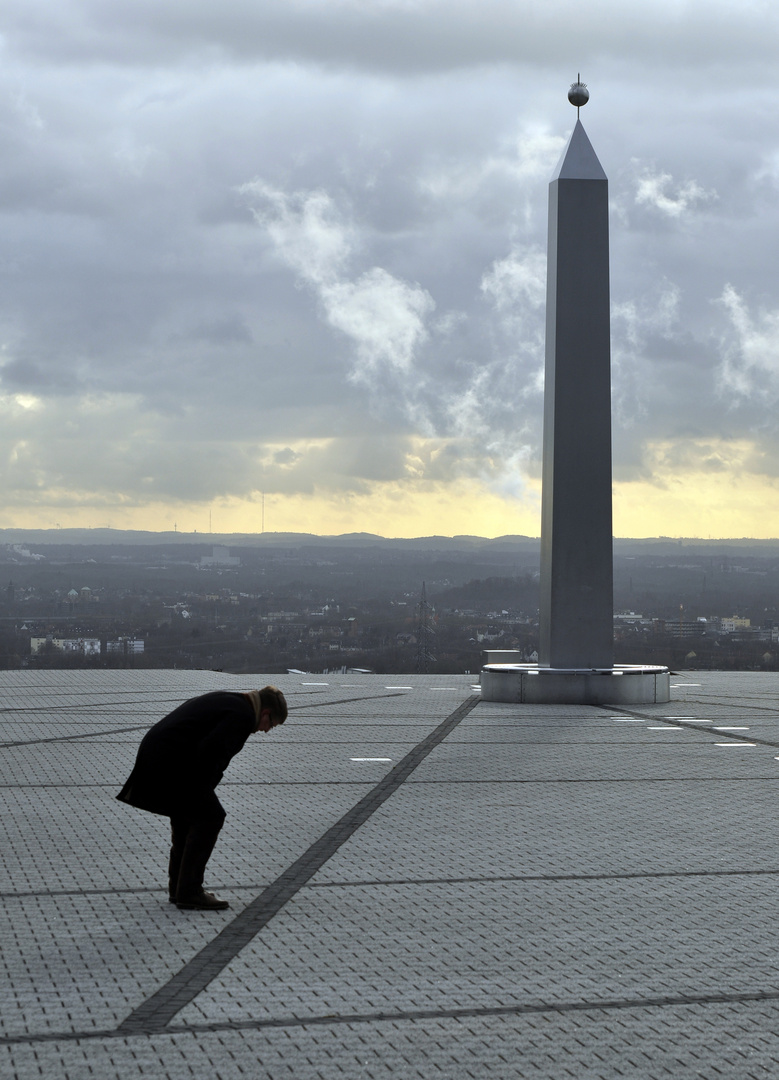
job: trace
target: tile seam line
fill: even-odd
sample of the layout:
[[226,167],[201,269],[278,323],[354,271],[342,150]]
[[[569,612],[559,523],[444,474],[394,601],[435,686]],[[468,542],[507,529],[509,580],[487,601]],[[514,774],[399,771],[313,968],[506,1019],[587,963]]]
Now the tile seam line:
[[[146,723],[123,728],[116,728],[94,732],[84,732],[76,734],[45,737],[18,741],[0,742],[0,749],[9,749],[28,746],[89,739],[132,732],[140,730],[146,730],[150,725]],[[371,695],[366,697],[351,698],[331,701],[309,703],[304,705],[289,705],[289,711],[308,709],[347,704],[368,700],[372,701],[404,696],[400,693]],[[181,701],[177,698],[170,701]],[[38,712],[41,710],[29,710]]]
[[779,1002],[779,989],[761,991],[694,993],[630,999],[585,1000],[562,1002],[533,1002],[503,1005],[411,1010],[383,1010],[372,1013],[332,1014],[246,1020],[218,1020],[196,1024],[171,1024],[161,1028],[148,1026],[125,1032],[121,1027],[75,1031],[52,1031],[0,1036],[0,1046],[99,1040],[127,1039],[133,1037],[151,1037],[207,1034],[217,1032],[262,1030],[272,1028],[298,1028],[391,1022],[422,1022],[426,1020],[447,1019],[455,1020],[551,1013],[597,1012],[748,1003]]
[[[669,724],[688,731],[710,734],[713,729],[709,727],[703,727],[698,724],[683,720],[677,720],[671,717],[659,716],[640,712],[636,710],[627,709],[617,709],[616,706],[603,705],[599,707],[608,713],[616,712],[620,714],[629,715],[645,720],[662,720],[665,724]],[[754,743],[771,748],[779,749],[779,742],[764,739],[751,735],[747,737],[731,736],[737,743]]]
[[[171,697],[156,697],[157,694],[170,694],[170,690],[149,691],[146,697],[141,697],[142,691],[129,691],[138,696],[138,700],[107,698],[94,701],[84,700],[90,693],[65,692],[54,691],[35,705],[18,705],[0,704],[0,717],[18,714],[35,713],[52,704],[49,698],[55,698],[59,712],[79,711],[99,709],[110,710],[125,706],[142,705],[149,707],[167,703],[182,702],[181,693]],[[321,699],[327,691],[303,691],[293,688],[286,691],[287,699],[295,699],[313,697]],[[62,698],[79,697],[78,702],[62,704]],[[290,706],[290,708],[301,708],[310,707],[307,703],[302,705]],[[33,689],[25,692],[25,701],[31,696]],[[181,687],[183,693],[189,693],[192,688]],[[367,697],[380,696],[395,696],[383,694],[366,695]],[[241,692],[234,688],[228,687],[231,692]],[[326,700],[324,704],[337,704]],[[323,702],[312,702],[314,706]],[[417,688],[424,692],[427,688]]]
[[116,1028],[116,1035],[125,1036],[136,1032],[163,1033],[175,1015],[194,1000],[342,846],[405,781],[436,746],[440,744],[480,702],[479,694],[467,698],[419,743],[377,784],[267,887],[239,914],[178,971],[174,976],[130,1013]]
[[[350,881],[346,880],[309,883],[302,887],[309,889],[333,888],[389,888],[411,886],[478,884],[568,883],[601,881],[610,882],[653,880],[660,879],[683,880],[691,878],[754,877],[779,876],[779,869],[733,869],[727,870],[658,871],[590,874],[549,874],[464,876],[444,878],[370,879]],[[0,892],[0,902],[38,898],[43,899],[90,896],[98,897],[164,895],[166,891],[161,887],[118,887],[101,889],[97,888],[46,890],[29,890],[17,892]],[[214,886],[219,890],[232,892],[249,891],[254,887],[244,884],[223,884]]]
[[776,719],[777,707],[773,698],[771,704],[756,704],[744,701],[742,697],[736,696],[729,698],[723,694],[716,697],[706,698],[680,697],[674,698],[669,703],[655,703],[659,704],[698,705],[705,707],[725,707],[730,708],[732,703],[735,708],[752,711],[769,713],[771,719]]
[[[731,783],[736,784],[760,782],[769,783],[779,783],[779,774],[761,776],[752,774],[745,776],[689,776],[631,777],[593,777],[571,778],[550,777],[545,779],[502,779],[476,780],[459,778],[453,779],[419,779],[411,781],[415,788],[433,785],[448,786],[479,785],[503,785],[602,784],[630,784]],[[249,782],[227,781],[220,787],[267,787],[367,787],[370,780],[283,781],[263,780]],[[112,783],[104,782],[89,784],[64,784],[55,782],[41,783],[0,784],[0,792],[35,789],[77,789],[95,790],[105,788],[113,789],[120,786],[121,780]]]
[[[113,709],[120,707],[139,705],[149,706],[174,702],[182,700],[179,694],[174,697],[148,697],[135,700],[120,700],[112,699],[108,700],[90,701],[80,700],[73,703],[62,704],[57,701],[57,712],[63,712],[80,711],[104,708]],[[37,713],[53,703],[49,700],[40,702],[35,705],[0,705],[0,717],[15,714]],[[69,696],[78,696],[74,693]]]

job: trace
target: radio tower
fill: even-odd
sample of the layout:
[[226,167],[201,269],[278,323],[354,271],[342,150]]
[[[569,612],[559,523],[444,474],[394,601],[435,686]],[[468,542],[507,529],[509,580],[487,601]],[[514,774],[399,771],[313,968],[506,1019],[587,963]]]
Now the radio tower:
[[417,674],[428,674],[430,662],[435,662],[435,657],[430,653],[429,641],[434,632],[430,626],[429,617],[429,606],[426,599],[426,591],[425,582],[423,581],[420,601],[418,606],[417,639]]

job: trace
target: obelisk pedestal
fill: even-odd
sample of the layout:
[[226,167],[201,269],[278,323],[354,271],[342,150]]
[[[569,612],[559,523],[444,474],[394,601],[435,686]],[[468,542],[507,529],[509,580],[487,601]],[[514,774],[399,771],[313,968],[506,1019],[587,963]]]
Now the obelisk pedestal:
[[577,123],[550,183],[548,245],[539,630],[539,665],[486,664],[481,675],[482,696],[488,699],[565,703],[638,703],[670,700],[670,677],[667,667],[613,664],[613,585],[608,180],[578,117],[578,108],[590,96],[579,82],[572,87],[568,98],[577,106]]

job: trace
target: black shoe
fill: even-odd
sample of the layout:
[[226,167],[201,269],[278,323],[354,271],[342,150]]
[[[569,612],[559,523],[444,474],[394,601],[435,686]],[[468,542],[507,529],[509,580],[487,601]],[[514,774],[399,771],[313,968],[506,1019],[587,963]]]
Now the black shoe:
[[178,898],[174,901],[179,909],[190,910],[224,910],[230,907],[228,901],[218,898],[212,893],[202,890],[192,897]]

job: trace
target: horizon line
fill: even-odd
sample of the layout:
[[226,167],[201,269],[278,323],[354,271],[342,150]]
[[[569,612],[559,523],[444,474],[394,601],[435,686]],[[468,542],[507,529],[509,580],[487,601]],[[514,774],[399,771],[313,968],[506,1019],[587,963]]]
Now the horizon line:
[[[18,533],[26,534],[41,533],[53,536],[64,536],[74,534],[119,534],[189,540],[197,538],[198,542],[230,537],[251,538],[260,540],[264,538],[301,537],[324,540],[333,539],[359,539],[404,541],[425,540],[519,541],[540,542],[540,537],[526,534],[500,534],[493,536],[466,533],[444,534],[427,534],[408,536],[391,536],[365,531],[355,531],[339,533],[319,533],[295,531],[268,531],[206,532],[196,531],[138,529],[107,526],[58,526],[52,527],[0,526],[0,538],[3,534]],[[766,537],[742,536],[703,537],[658,534],[650,536],[614,536],[613,541],[659,542],[708,544],[745,542],[754,543],[779,544],[779,536]]]

